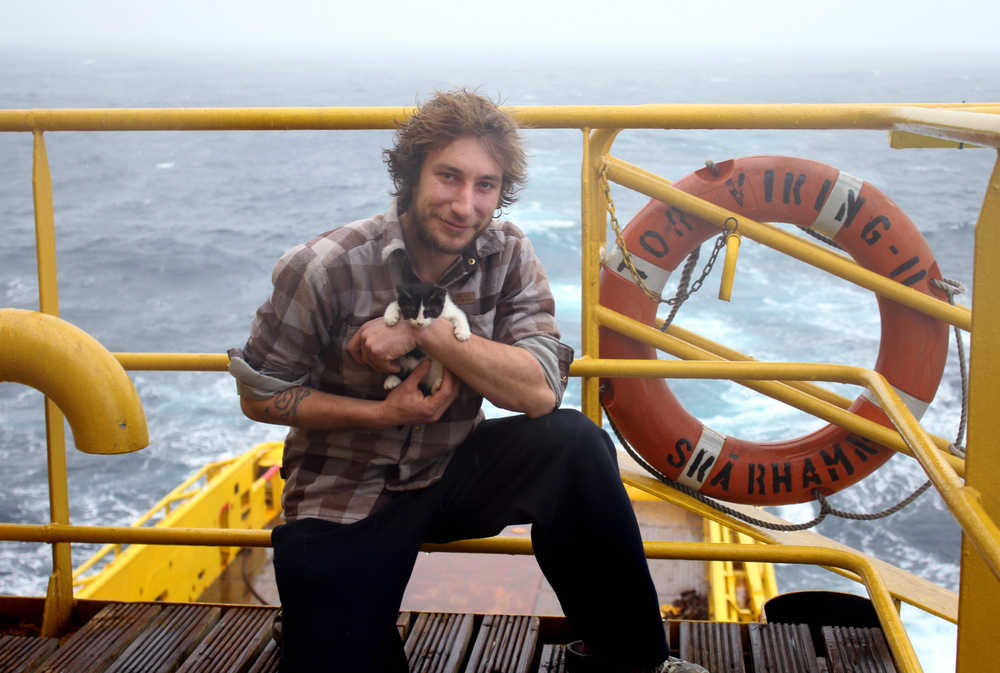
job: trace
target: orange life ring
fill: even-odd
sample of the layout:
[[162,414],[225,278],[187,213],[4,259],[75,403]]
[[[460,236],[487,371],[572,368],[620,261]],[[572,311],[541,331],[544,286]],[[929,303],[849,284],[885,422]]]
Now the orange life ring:
[[[893,451],[831,424],[800,438],[777,442],[757,443],[722,435],[707,427],[683,408],[662,378],[619,378],[602,380],[602,401],[611,419],[640,454],[665,476],[716,498],[734,502],[774,505],[810,501],[816,488],[823,494],[833,493],[864,478],[892,456]],[[758,156],[731,160],[694,172],[674,184],[677,188],[757,221],[784,222],[819,231],[838,243],[864,267],[944,300],[947,294],[928,283],[941,275],[925,239],[898,206],[870,184],[816,161],[776,156]],[[948,330],[945,324],[902,305],[879,297],[881,341],[875,369],[890,382],[918,419],[937,391],[947,355]],[[669,276],[696,246],[720,232],[718,228],[653,199],[633,218],[624,230],[624,242],[648,288],[660,294]],[[601,273],[601,304],[647,324],[654,323],[657,306],[632,279],[616,245]],[[602,328],[600,357],[656,359],[654,348]],[[852,412],[888,426],[891,422],[865,392],[849,407]]]

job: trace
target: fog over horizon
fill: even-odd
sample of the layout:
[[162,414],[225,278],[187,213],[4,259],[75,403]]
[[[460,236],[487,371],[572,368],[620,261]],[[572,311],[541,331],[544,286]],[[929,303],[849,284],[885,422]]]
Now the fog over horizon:
[[500,60],[542,56],[558,60],[565,51],[595,59],[635,56],[718,59],[751,57],[755,51],[785,52],[791,62],[801,59],[851,60],[860,54],[926,53],[997,53],[995,35],[1000,24],[1000,4],[986,0],[956,0],[947,5],[929,0],[847,0],[831,5],[814,5],[791,0],[761,0],[751,3],[728,0],[624,0],[611,4],[586,0],[513,0],[497,5],[468,5],[451,2],[388,0],[378,3],[332,3],[321,0],[301,0],[281,6],[264,0],[176,0],[168,4],[136,3],[123,0],[41,0],[31,3],[8,3],[0,33],[0,45],[9,49],[123,51],[138,49],[153,53],[177,55],[215,53],[282,60],[294,57],[350,55],[360,60],[383,61],[387,56],[417,58],[430,54],[462,61]]

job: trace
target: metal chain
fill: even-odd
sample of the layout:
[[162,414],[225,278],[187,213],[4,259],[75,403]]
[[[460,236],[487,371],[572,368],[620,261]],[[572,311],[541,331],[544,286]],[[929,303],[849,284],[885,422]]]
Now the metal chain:
[[699,290],[713,267],[721,250],[725,247],[725,239],[727,234],[723,233],[716,240],[712,252],[699,277],[691,286],[690,291],[686,288],[700,255],[700,247],[696,247],[688,257],[682,272],[682,277],[679,283],[677,291],[674,297],[668,300],[660,300],[672,307],[669,315],[660,329],[665,332],[669,327],[681,306],[688,298]]
[[636,268],[630,252],[626,246],[622,228],[617,218],[613,199],[610,193],[610,185],[607,175],[607,167],[602,165],[600,179],[606,202],[610,223],[616,235],[616,242],[623,255],[623,261],[632,276],[635,283],[653,302],[662,302],[662,297],[657,293],[652,291],[644,282],[642,276]]
[[[606,201],[609,220],[616,237],[616,243],[622,252],[624,263],[636,285],[654,302],[668,304],[672,309],[661,329],[666,331],[680,307],[690,296],[700,290],[705,280],[711,271],[720,251],[725,245],[725,238],[728,232],[721,234],[715,243],[710,257],[699,277],[688,291],[688,285],[700,253],[700,247],[695,247],[686,260],[676,294],[673,298],[665,299],[647,286],[635,265],[631,253],[626,246],[623,230],[617,217],[614,202],[610,192],[610,182],[607,176],[607,166],[601,166],[600,182]],[[728,218],[727,223],[734,218]]]

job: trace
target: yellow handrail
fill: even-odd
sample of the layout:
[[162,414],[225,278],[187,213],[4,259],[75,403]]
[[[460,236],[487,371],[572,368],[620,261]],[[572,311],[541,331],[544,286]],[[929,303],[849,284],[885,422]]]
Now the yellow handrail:
[[[1000,132],[990,121],[992,115],[1000,114],[1000,104],[983,103],[969,104],[913,103],[878,104],[681,104],[542,106],[504,106],[524,126],[534,128],[621,129],[625,128],[722,129],[791,129],[908,130],[922,133],[947,135],[948,139],[993,146],[1000,146]],[[0,110],[0,131],[140,131],[169,130],[345,130],[394,129],[397,122],[411,115],[415,107],[370,107],[220,108],[198,109],[150,108]],[[962,112],[961,125],[956,125],[956,117],[941,113]]]
[[[700,560],[737,560],[746,562],[789,563],[813,564],[850,570],[861,578],[875,607],[899,669],[908,673],[915,673],[922,670],[910,643],[888,590],[878,574],[867,560],[859,554],[830,549],[795,546],[767,546],[752,544],[717,544],[647,541],[644,546],[647,557],[655,559]],[[171,529],[53,525],[35,526],[0,525],[0,539],[19,539],[38,542],[107,542],[184,545],[218,545],[252,547],[270,546],[270,530],[192,529]],[[446,544],[425,544],[421,550],[428,552],[514,554],[532,554],[531,539],[520,537],[499,537],[495,538],[465,540]],[[15,531],[24,537],[12,538],[7,535]]]
[[[784,402],[794,407],[847,429],[861,436],[908,455],[913,455],[903,437],[893,429],[850,412],[831,400],[826,400],[804,391],[793,388],[792,384],[802,383],[792,380],[772,381],[755,378],[735,382]],[[709,360],[725,362],[721,357],[670,334],[666,334],[609,308],[602,305],[594,308],[594,320],[600,325],[611,329],[637,341],[650,345],[687,360]],[[965,470],[964,460],[942,450],[948,447],[946,443],[939,450],[943,459],[962,477]],[[571,366],[571,374],[582,375],[586,369],[579,360]],[[755,360],[744,359],[740,362],[763,364]],[[605,362],[622,362],[619,360],[608,360]],[[933,440],[938,448],[940,442]]]
[[797,363],[725,362],[606,359],[582,359],[573,363],[573,375],[600,377],[642,377],[749,380],[818,380],[866,386],[877,399],[880,406],[896,427],[958,521],[996,577],[1000,580],[1000,530],[983,509],[980,492],[964,485],[888,382],[876,371],[845,365]]

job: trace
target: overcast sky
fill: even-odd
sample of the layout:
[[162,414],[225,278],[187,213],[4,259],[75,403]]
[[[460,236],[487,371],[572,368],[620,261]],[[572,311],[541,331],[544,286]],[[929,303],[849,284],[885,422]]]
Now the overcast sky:
[[410,50],[432,45],[442,52],[452,48],[457,58],[469,49],[496,51],[500,55],[520,47],[549,48],[590,45],[595,49],[688,47],[722,53],[739,46],[791,46],[834,53],[859,48],[920,48],[924,50],[967,48],[996,51],[1000,6],[998,0],[841,0],[834,2],[802,0],[514,0],[485,2],[425,0],[238,0],[6,0],[0,32],[0,44],[18,47],[23,45],[100,47],[105,45],[144,46],[162,49],[247,48],[287,53],[367,46],[374,50],[390,45]]

